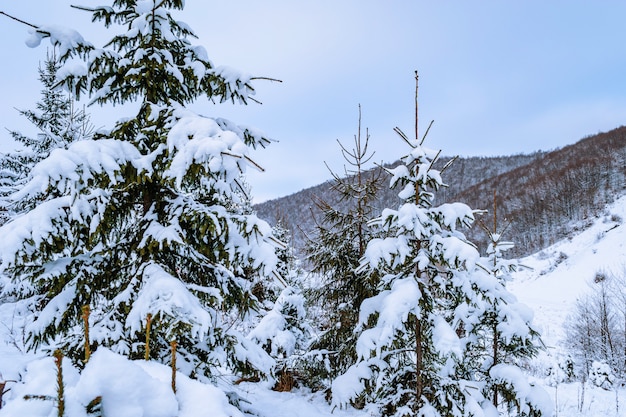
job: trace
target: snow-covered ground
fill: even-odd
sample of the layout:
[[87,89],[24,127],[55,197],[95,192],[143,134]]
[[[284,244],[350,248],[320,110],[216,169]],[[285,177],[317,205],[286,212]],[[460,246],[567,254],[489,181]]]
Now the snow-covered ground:
[[[565,335],[563,325],[567,317],[572,311],[577,298],[589,291],[591,283],[599,272],[620,272],[626,269],[626,197],[622,197],[608,207],[603,215],[594,221],[592,226],[571,238],[562,240],[536,254],[520,260],[521,264],[527,267],[515,273],[513,282],[508,287],[519,299],[534,311],[534,324],[540,332],[547,349],[537,361],[539,366],[551,366],[552,356],[559,351],[559,343]],[[551,387],[549,381],[544,381],[546,388],[552,396],[558,416],[626,416],[626,389],[622,388],[617,391],[608,391],[587,385],[584,392],[580,383],[566,384]]]
[[626,197],[622,197],[606,209],[606,213],[595,221],[592,226],[572,238],[561,241],[536,254],[520,260],[521,265],[527,266],[514,274],[514,280],[508,287],[519,299],[534,310],[534,322],[541,332],[544,342],[550,346],[563,337],[563,322],[574,306],[576,299],[587,291],[598,272],[623,271],[626,267]]
[[[537,368],[550,366],[550,353],[558,344],[563,335],[562,325],[578,297],[586,291],[598,271],[621,271],[626,264],[626,196],[609,207],[605,215],[597,219],[591,227],[570,239],[566,239],[534,255],[520,260],[527,268],[517,272],[509,288],[523,302],[534,310],[536,327],[541,331],[547,350],[537,361]],[[102,396],[104,408],[115,411],[117,417],[204,416],[241,416],[240,412],[229,404],[222,390],[188,379],[181,374],[177,375],[177,394],[171,391],[171,369],[165,366],[141,361],[131,362],[105,349],[100,349],[92,357],[88,371],[79,375],[69,362],[64,362],[66,417],[85,417],[84,405],[97,396]],[[5,405],[0,412],[0,417],[13,416],[57,416],[53,401],[39,399],[26,401],[22,399],[25,394],[56,396],[55,364],[53,359],[22,353],[23,337],[20,331],[21,314],[13,305],[3,304],[0,310],[0,380],[13,380],[22,382],[8,382],[5,388],[11,388],[4,396]],[[331,409],[321,394],[314,394],[304,390],[282,393],[271,391],[267,384],[245,382],[231,388],[242,409],[262,417],[310,417],[317,416],[352,417],[369,416],[365,411]],[[563,417],[572,416],[626,416],[626,390],[609,391],[578,383],[554,385],[547,378],[538,380],[544,384],[555,403],[555,416]]]
[[[84,407],[99,395],[102,399],[102,408],[106,410],[106,416],[125,417],[238,417],[245,415],[230,404],[225,392],[211,384],[204,384],[190,379],[179,373],[176,378],[176,395],[171,388],[171,368],[154,362],[131,361],[106,349],[100,348],[93,354],[87,367],[80,374],[65,358],[63,364],[65,417],[88,417]],[[5,405],[0,411],[0,417],[56,417],[56,367],[54,358],[22,354],[14,343],[14,335],[4,326],[0,334],[0,368],[3,380],[20,382],[8,382],[5,387],[11,389],[4,396]],[[253,415],[272,417],[331,417],[354,417],[367,416],[364,412],[356,410],[331,410],[321,393],[315,394],[307,391],[279,392],[272,391],[269,384],[245,382],[235,386],[228,384],[229,396],[237,400],[241,409]],[[11,319],[13,312],[5,305],[0,307],[0,320]],[[47,399],[23,399],[27,396],[47,396]]]
[[[80,374],[67,358],[63,360],[65,417],[87,417],[86,406],[97,397],[102,397],[101,404],[107,416],[130,417],[244,417],[241,411],[260,417],[353,417],[370,416],[363,411],[352,409],[332,409],[326,401],[323,393],[312,393],[306,390],[295,390],[291,392],[272,392],[270,383],[258,383],[244,382],[237,385],[227,384],[228,376],[217,386],[192,380],[179,373],[176,377],[176,395],[171,389],[171,368],[154,362],[132,361],[101,347],[93,354],[84,370]],[[25,353],[22,329],[23,316],[13,303],[0,304],[0,382],[7,380],[0,417],[56,417],[57,370],[54,358],[42,354],[36,355]],[[239,403],[239,409],[231,405],[225,393]],[[26,400],[24,396],[36,396],[39,398]]]

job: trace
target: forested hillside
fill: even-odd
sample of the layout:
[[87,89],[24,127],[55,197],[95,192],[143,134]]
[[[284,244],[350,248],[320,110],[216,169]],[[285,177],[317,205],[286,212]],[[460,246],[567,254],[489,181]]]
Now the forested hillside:
[[[576,230],[582,228],[603,209],[604,205],[613,201],[623,193],[626,182],[626,127],[620,127],[610,131],[587,137],[572,145],[547,152],[510,156],[457,158],[445,172],[449,185],[438,193],[436,204],[460,200],[473,208],[491,210],[493,205],[493,192],[497,193],[498,214],[501,219],[511,222],[507,234],[515,242],[516,248],[510,253],[516,257],[533,253]],[[315,221],[319,219],[320,211],[315,203],[316,199],[323,199],[340,209],[350,203],[340,200],[332,188],[332,180],[284,197],[259,204],[254,207],[260,217],[274,224],[279,220],[292,231],[295,249],[299,251],[315,226]],[[378,208],[396,207],[398,203],[396,192],[388,188],[389,176],[383,173],[380,177],[381,187],[377,201]],[[472,241],[483,243],[485,238],[478,224],[468,235]],[[436,168],[440,169],[451,158],[441,157]],[[367,175],[374,175],[379,168],[373,168]]]
[[574,144],[542,155],[532,162],[503,174],[485,179],[481,182],[466,189],[455,197],[473,207],[490,207],[493,189],[498,191],[498,211],[512,222],[508,234],[514,239],[517,246],[516,255],[526,255],[537,251],[588,226],[593,219],[600,215],[606,204],[610,203],[623,194],[626,183],[626,127],[621,127],[610,131],[587,137]]

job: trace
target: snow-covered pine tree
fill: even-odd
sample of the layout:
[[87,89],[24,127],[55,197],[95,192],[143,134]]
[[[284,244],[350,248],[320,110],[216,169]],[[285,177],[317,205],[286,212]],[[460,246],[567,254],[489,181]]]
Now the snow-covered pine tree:
[[[493,411],[498,410],[520,416],[532,416],[549,415],[550,401],[546,399],[547,394],[539,387],[529,382],[521,367],[525,362],[533,358],[540,348],[539,334],[532,326],[532,311],[518,302],[515,296],[507,290],[506,285],[511,279],[511,275],[519,266],[517,261],[505,259],[503,252],[513,247],[513,243],[501,239],[508,226],[498,229],[497,200],[494,190],[493,205],[493,224],[491,228],[481,222],[489,240],[486,256],[480,260],[475,271],[470,276],[470,283],[476,295],[465,304],[466,314],[463,324],[465,359],[462,364],[465,372],[482,385],[483,394],[493,405]],[[481,407],[485,409],[489,408],[487,402],[482,402]]]
[[454,308],[459,298],[461,285],[479,257],[476,250],[458,229],[461,226],[469,226],[474,219],[472,210],[464,204],[456,203],[433,206],[435,192],[444,185],[439,171],[432,168],[439,154],[423,147],[423,140],[418,139],[416,119],[416,139],[412,140],[397,128],[396,131],[410,147],[410,152],[401,159],[401,164],[388,172],[392,173],[391,188],[400,187],[399,197],[404,202],[397,210],[385,209],[377,220],[378,225],[387,233],[387,237],[372,239],[368,244],[359,271],[375,270],[383,274],[377,294],[361,303],[358,327],[360,333],[357,345],[358,362],[335,380],[332,387],[333,403],[339,406],[353,402],[360,396],[377,407],[377,411],[387,416],[424,416],[463,415],[471,394],[456,376],[457,365],[462,359],[461,343],[456,333],[458,322]]
[[[252,78],[225,67],[214,67],[203,47],[192,45],[193,30],[172,15],[184,7],[184,0],[115,0],[111,7],[92,8],[92,19],[122,30],[100,49],[87,42],[77,32],[46,25],[33,30],[28,45],[35,46],[46,37],[57,47],[62,65],[56,77],[77,95],[87,94],[95,104],[121,104],[138,101],[137,113],[119,121],[109,133],[71,145],[67,150],[56,150],[33,169],[31,180],[14,197],[46,196],[51,190],[59,194],[4,226],[2,230],[9,238],[1,243],[4,270],[13,277],[12,291],[23,298],[32,297],[39,308],[27,328],[31,349],[46,343],[61,348],[75,359],[82,357],[81,307],[88,304],[91,309],[90,343],[143,358],[143,330],[148,314],[152,315],[151,348],[152,357],[167,360],[170,340],[178,340],[178,369],[190,375],[211,375],[215,368],[254,372],[268,372],[273,363],[261,349],[236,331],[236,320],[246,315],[254,303],[249,273],[272,274],[277,260],[270,226],[255,216],[231,211],[237,204],[238,179],[249,165],[256,165],[249,157],[250,149],[270,142],[263,135],[220,118],[201,117],[184,107],[204,95],[210,100],[247,103],[253,96]],[[22,292],[21,280],[29,281],[35,291]]]
[[312,273],[319,276],[316,287],[310,290],[309,298],[317,305],[322,313],[317,320],[322,333],[312,346],[315,363],[308,364],[308,379],[311,384],[329,389],[329,382],[356,362],[356,338],[354,332],[358,319],[358,311],[362,301],[374,295],[377,284],[377,275],[367,271],[355,272],[364,254],[367,242],[380,235],[378,228],[369,223],[374,217],[374,206],[381,183],[381,170],[377,168],[367,172],[365,166],[375,155],[369,152],[369,135],[367,128],[363,139],[361,128],[361,109],[359,105],[358,127],[351,150],[338,141],[346,165],[343,176],[328,168],[334,178],[330,191],[333,202],[319,197],[315,202],[323,217],[317,222],[314,235],[308,239],[305,250]]
[[[258,324],[248,335],[250,339],[261,345],[276,361],[275,374],[284,378],[283,383],[289,380],[293,381],[295,362],[298,362],[308,347],[311,336],[311,330],[306,320],[305,300],[299,287],[290,285],[283,288],[275,300],[271,309],[262,318]],[[291,390],[292,385],[277,388],[281,390]]]
[[43,87],[41,91],[41,100],[37,102],[34,110],[20,110],[19,114],[27,119],[38,131],[35,137],[28,136],[18,131],[10,131],[11,136],[22,148],[0,156],[0,195],[3,201],[3,205],[9,217],[11,213],[33,207],[33,202],[19,201],[14,204],[8,205],[6,197],[16,191],[26,183],[29,174],[36,164],[49,156],[52,150],[59,148],[65,148],[70,144],[78,140],[90,138],[93,132],[93,128],[85,111],[76,109],[72,95],[58,88],[56,75],[60,65],[54,53],[49,52],[45,61],[39,69],[39,80]]
[[303,273],[298,266],[292,247],[291,232],[283,225],[283,221],[279,219],[273,230],[274,237],[284,244],[276,249],[276,253],[278,258],[277,267],[278,276],[283,279],[278,280],[267,277],[258,281],[253,289],[254,294],[264,307],[268,309],[258,323],[246,336],[261,345],[276,361],[274,374],[278,377],[274,389],[280,391],[290,391],[296,384],[296,375],[300,374],[298,368],[308,348],[311,338],[312,330],[306,317],[305,300],[302,290],[302,283]]
[[399,129],[394,129],[410,147],[409,153],[402,158],[400,166],[388,170],[392,175],[391,186],[400,188],[399,197],[403,202],[397,210],[385,209],[377,222],[388,236],[369,241],[358,271],[375,270],[383,274],[377,294],[364,301],[360,308],[357,349],[358,361],[332,384],[333,405],[342,406],[363,399],[374,412],[387,416],[420,416],[424,417],[492,415],[494,407],[483,394],[484,383],[477,379],[477,373],[465,365],[468,340],[468,326],[478,320],[482,295],[477,286],[488,274],[479,267],[480,257],[474,245],[468,242],[459,228],[472,225],[475,212],[463,203],[451,203],[435,206],[435,192],[444,186],[441,174],[452,161],[438,171],[432,167],[440,154],[423,146],[427,133],[419,140],[417,126],[417,87],[415,139],[411,139]]

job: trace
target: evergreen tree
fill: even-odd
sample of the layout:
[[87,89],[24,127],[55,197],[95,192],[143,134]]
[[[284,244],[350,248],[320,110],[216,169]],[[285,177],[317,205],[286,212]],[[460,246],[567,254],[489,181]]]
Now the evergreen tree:
[[[496,410],[522,416],[537,416],[542,414],[544,392],[538,387],[528,381],[521,368],[524,362],[534,357],[539,349],[538,333],[531,324],[532,312],[518,302],[515,296],[507,290],[506,285],[511,279],[511,275],[518,267],[517,261],[505,259],[503,253],[513,247],[513,243],[501,239],[508,226],[498,231],[496,194],[494,190],[493,217],[493,227],[489,228],[481,222],[489,240],[485,258],[481,259],[477,269],[472,275],[472,283],[477,293],[476,300],[469,306],[468,319],[463,324],[465,347],[465,358],[464,362],[466,374],[483,383],[483,395],[490,400]],[[488,405],[483,402],[483,409]]]
[[276,361],[276,367],[274,373],[278,375],[287,373],[294,374],[295,362],[298,362],[307,348],[311,335],[311,330],[306,321],[305,301],[300,289],[291,285],[283,288],[276,299],[270,311],[264,315],[257,326],[247,336],[261,345]]
[[[457,227],[470,224],[474,213],[465,205],[457,203],[433,207],[433,192],[443,185],[439,171],[431,169],[438,153],[423,148],[420,141],[408,141],[412,151],[402,159],[402,164],[390,171],[393,176],[390,184],[401,188],[399,195],[404,202],[398,210],[385,209],[377,222],[390,236],[370,241],[360,270],[378,270],[383,274],[379,292],[362,303],[360,310],[360,332],[357,348],[359,361],[333,383],[333,403],[338,404],[353,402],[359,395],[365,395],[366,401],[376,403],[384,415],[402,416],[415,415],[433,416],[444,415],[462,415],[463,409],[464,386],[454,377],[456,364],[461,360],[460,342],[455,332],[454,302],[457,298],[458,283],[466,278],[469,266],[474,264],[478,257],[474,248],[468,244]],[[373,325],[368,325],[371,316],[375,319]]]
[[255,327],[248,333],[248,337],[261,345],[276,361],[274,373],[278,378],[274,389],[280,391],[290,391],[296,384],[296,376],[302,374],[301,370],[311,338],[312,330],[308,322],[305,306],[305,298],[302,291],[302,283],[303,273],[299,268],[293,251],[290,232],[283,224],[281,219],[273,228],[273,234],[283,245],[277,248],[276,252],[278,260],[277,269],[279,279],[262,278],[255,285],[253,292],[256,297],[268,311],[263,316]]
[[[440,153],[423,147],[426,133],[420,141],[417,131],[417,105],[415,139],[411,139],[398,128],[394,129],[410,147],[409,153],[402,158],[399,166],[388,170],[392,176],[391,187],[400,189],[399,196],[403,202],[397,210],[385,209],[377,220],[387,237],[373,239],[369,242],[358,271],[377,271],[382,275],[377,293],[363,302],[360,308],[357,349],[358,361],[333,382],[333,403],[337,406],[354,403],[361,398],[376,408],[373,412],[388,416],[475,416],[490,415],[495,408],[483,393],[484,382],[478,380],[478,373],[467,364],[467,348],[474,338],[472,325],[480,321],[480,312],[484,310],[484,277],[491,277],[480,266],[480,257],[474,245],[467,241],[460,228],[470,226],[474,220],[474,211],[462,203],[435,204],[435,192],[445,185],[441,175],[452,161],[439,170],[433,169]],[[477,343],[472,348],[481,348]]]
[[315,385],[321,382],[328,387],[328,378],[332,379],[346,371],[356,360],[356,341],[354,330],[358,321],[358,310],[362,301],[374,295],[378,276],[367,271],[356,272],[368,241],[379,235],[378,229],[369,223],[373,218],[374,205],[380,185],[381,169],[365,172],[365,166],[375,155],[368,152],[369,135],[366,129],[365,139],[361,135],[361,110],[359,106],[358,130],[354,138],[354,147],[350,150],[338,141],[343,156],[348,166],[342,176],[329,169],[333,177],[332,196],[336,196],[336,203],[319,198],[315,201],[323,216],[316,226],[315,235],[307,241],[307,261],[313,273],[319,276],[319,284],[310,291],[310,297],[323,313],[317,320],[322,333],[312,346],[314,357],[322,360],[309,366],[310,382]]
[[15,210],[21,210],[28,206],[29,202],[21,201],[9,205],[7,197],[24,185],[31,171],[36,164],[49,156],[54,149],[65,148],[75,141],[90,138],[93,130],[88,116],[84,111],[75,109],[72,96],[58,87],[56,76],[60,65],[55,55],[49,53],[43,66],[39,68],[39,79],[43,87],[41,94],[41,100],[37,102],[35,110],[22,110],[18,112],[37,128],[38,132],[35,138],[25,135],[18,131],[10,131],[11,136],[23,148],[3,155],[0,159],[0,195],[3,200],[3,204],[9,215]]
[[[46,201],[2,228],[11,238],[2,243],[2,261],[13,283],[7,290],[23,298],[32,297],[39,308],[27,329],[31,348],[49,344],[61,348],[75,359],[82,357],[81,307],[90,306],[90,343],[143,358],[146,317],[152,315],[151,356],[167,361],[170,340],[178,341],[178,368],[190,375],[212,375],[216,367],[244,372],[269,372],[273,363],[262,350],[236,331],[236,323],[255,306],[251,290],[254,274],[272,275],[277,260],[270,226],[253,215],[237,211],[243,190],[238,180],[249,165],[257,166],[248,156],[250,148],[267,145],[269,139],[224,119],[199,116],[184,107],[204,95],[208,100],[247,103],[253,96],[252,79],[226,67],[214,67],[203,47],[192,45],[193,30],[173,17],[174,10],[183,10],[184,0],[115,0],[111,7],[99,7],[91,10],[93,20],[127,29],[116,35],[102,48],[97,48],[72,31],[40,26],[28,42],[32,47],[47,37],[58,49],[62,65],[60,82],[78,95],[87,94],[95,104],[121,104],[138,100],[137,114],[118,121],[110,132],[71,145],[67,150],[57,150],[33,169],[31,180],[17,193],[17,197],[41,197]],[[20,284],[25,279],[33,287],[31,292]]]

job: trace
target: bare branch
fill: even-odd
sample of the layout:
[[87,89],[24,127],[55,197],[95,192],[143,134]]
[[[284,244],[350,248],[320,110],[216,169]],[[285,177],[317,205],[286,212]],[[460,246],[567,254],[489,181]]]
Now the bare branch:
[[272,78],[268,77],[251,77],[250,80],[265,80],[269,81],[282,83],[282,80]]
[[394,132],[396,132],[411,148],[415,148],[414,144],[411,143],[411,142],[404,132],[398,127],[394,127]]
[[261,166],[246,155],[244,155],[244,159],[247,161],[260,171],[265,173],[265,169]]
[[442,151],[440,149],[432,160],[428,168],[428,171],[430,171],[433,167],[435,163],[438,159]]
[[[31,27],[35,29],[39,29],[38,26],[35,25],[18,18],[7,13],[3,11],[0,11],[0,14],[5,16],[18,22]],[[48,35],[49,37],[50,33],[44,31],[40,31],[40,32]]]
[[91,8],[85,7],[87,6],[74,5],[70,5],[71,8],[74,8],[79,10],[91,12],[94,12],[98,9]]
[[432,119],[425,133],[424,134],[420,143],[420,147],[423,144],[434,122]]
[[440,171],[440,173],[442,173],[447,169],[458,159],[458,155],[456,156],[455,156],[448,161]]

